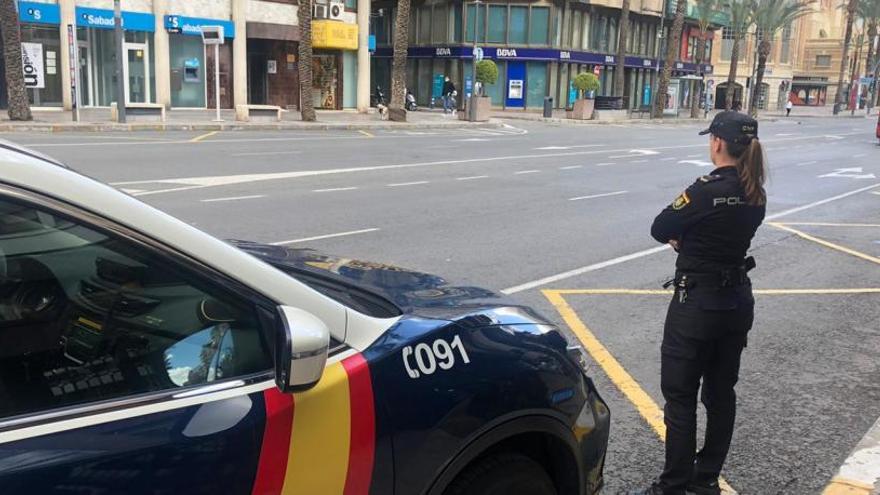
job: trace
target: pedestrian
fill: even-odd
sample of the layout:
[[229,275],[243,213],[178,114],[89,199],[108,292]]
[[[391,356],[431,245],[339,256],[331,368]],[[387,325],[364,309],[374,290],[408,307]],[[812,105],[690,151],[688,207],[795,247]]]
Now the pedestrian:
[[448,76],[446,76],[443,86],[442,92],[444,109],[444,113],[448,113],[453,110],[454,106],[454,94],[456,90],[455,86]]
[[[666,430],[665,468],[658,479],[646,489],[632,493],[643,495],[685,495],[686,491],[698,495],[720,495],[718,479],[729,450],[734,426],[736,402],[734,387],[737,382],[741,355],[753,322],[754,302],[748,271],[754,267],[754,258],[745,258],[752,238],[765,217],[766,195],[763,185],[765,177],[765,156],[757,136],[758,122],[744,114],[726,110],[716,115],[709,128],[699,134],[709,134],[709,155],[716,168],[710,174],[701,177],[656,217],[650,233],[658,242],[670,244],[678,253],[675,276],[665,286],[674,285],[674,294],[666,316],[661,352],[661,390],[665,400],[664,419]],[[708,413],[703,448],[695,454],[697,394],[702,382],[700,398]]]
[[793,107],[793,103],[791,99],[792,98],[789,98],[785,106],[786,112],[786,117],[790,116],[791,111]]

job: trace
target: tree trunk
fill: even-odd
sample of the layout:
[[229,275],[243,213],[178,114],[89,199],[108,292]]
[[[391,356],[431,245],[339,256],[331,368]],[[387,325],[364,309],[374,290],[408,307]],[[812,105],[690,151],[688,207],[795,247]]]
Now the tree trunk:
[[738,59],[740,54],[741,38],[740,33],[736,33],[733,42],[730,64],[729,74],[727,79],[726,94],[725,109],[730,110],[733,108],[738,64]]
[[[702,84],[698,81],[694,81],[694,89],[691,95],[691,118],[699,118],[700,114],[700,105]],[[699,66],[702,64],[707,43],[706,42],[706,31],[701,29],[700,37],[694,59],[696,64]],[[698,72],[702,73],[702,69]]]
[[21,40],[18,14],[16,6],[16,0],[0,0],[0,30],[2,30],[2,38],[5,62],[5,68],[8,98],[8,114],[10,119],[22,121],[32,120],[32,116],[25,84],[23,70]]
[[408,49],[408,35],[410,15],[410,0],[399,0],[397,4],[397,11],[393,41],[393,51],[391,93],[389,112],[389,119],[396,121],[406,121],[405,99],[407,55]]
[[684,14],[687,0],[677,0],[675,16],[669,38],[668,37],[667,42],[664,66],[659,80],[655,98],[654,113],[654,118],[662,118],[664,109],[666,105],[668,87],[672,69],[676,56],[680,49],[680,43]]
[[848,59],[852,35],[855,12],[858,0],[849,0],[847,7],[847,15],[843,49],[837,88],[837,93],[835,99],[835,114],[840,108],[840,104],[845,102],[844,87],[844,79],[848,63]]
[[298,10],[298,21],[300,29],[299,54],[298,70],[300,90],[300,108],[302,120],[311,122],[316,120],[313,98],[313,63],[312,30],[311,24],[313,4],[312,0],[300,0]]
[[[874,71],[874,91],[872,96],[869,100],[869,105],[873,108],[876,104],[878,97],[878,93],[880,93],[880,76],[878,66],[880,63],[880,50],[873,52],[873,57],[869,55],[870,65],[870,69]],[[869,29],[870,41],[870,45],[873,50],[874,42],[878,34],[878,24],[876,20],[871,25]]]
[[625,67],[626,45],[630,28],[629,24],[630,0],[622,0],[621,14],[619,20],[618,33],[617,60],[614,78],[614,90],[613,94],[621,97],[625,95]]
[[758,62],[756,72],[756,77],[752,89],[752,94],[749,103],[749,114],[753,117],[757,117],[759,100],[761,92],[761,88],[767,60],[771,49],[771,42],[767,40],[761,40],[759,44],[758,53]]

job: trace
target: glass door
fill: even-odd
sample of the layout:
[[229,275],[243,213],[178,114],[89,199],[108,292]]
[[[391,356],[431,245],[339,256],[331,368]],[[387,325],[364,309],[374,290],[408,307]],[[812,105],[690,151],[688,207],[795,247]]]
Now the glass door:
[[125,49],[126,55],[123,60],[125,65],[125,94],[127,103],[145,103],[149,101],[150,89],[149,56],[147,43],[125,43]]
[[92,90],[93,86],[91,69],[92,63],[88,42],[81,40],[78,44],[78,64],[79,66],[77,76],[78,91],[80,100],[79,103],[82,106],[93,106]]

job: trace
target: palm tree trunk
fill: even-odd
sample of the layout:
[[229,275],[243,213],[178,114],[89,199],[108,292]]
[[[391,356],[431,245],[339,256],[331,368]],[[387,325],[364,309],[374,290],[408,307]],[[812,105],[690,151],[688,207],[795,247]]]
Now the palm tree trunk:
[[[691,95],[691,118],[699,118],[700,112],[701,88],[701,82],[694,81],[694,89]],[[695,54],[695,63],[699,66],[702,64],[707,43],[705,39],[706,31],[701,29],[699,41],[698,39],[697,51]]]
[[[873,56],[869,55],[870,64],[870,69],[875,71],[874,76],[875,80],[874,85],[874,92],[871,99],[869,99],[871,108],[875,106],[878,98],[878,93],[880,93],[880,75],[876,69],[880,63],[880,51],[874,51]],[[871,48],[873,49],[873,45],[878,33],[878,24],[876,20],[870,25],[869,31]]]
[[761,40],[759,44],[758,53],[758,62],[756,72],[756,76],[754,84],[752,88],[752,95],[749,102],[749,113],[752,117],[756,117],[758,112],[758,105],[761,91],[761,87],[768,57],[771,49],[771,43],[767,40]]
[[729,110],[733,107],[738,64],[740,54],[741,38],[740,33],[736,33],[734,37],[731,56],[729,73],[727,79],[726,94],[725,109]]
[[842,57],[839,74],[834,110],[835,114],[840,110],[840,104],[844,103],[844,79],[848,63],[848,59],[852,35],[855,12],[858,0],[849,0],[847,7],[847,16]]
[[311,25],[313,4],[311,0],[300,0],[298,10],[298,22],[300,27],[299,56],[298,70],[300,90],[300,108],[302,120],[311,122],[316,120],[316,113],[314,108],[313,95],[313,65],[312,30]]
[[683,23],[684,13],[687,0],[677,0],[675,16],[669,38],[667,42],[664,66],[659,80],[655,98],[654,113],[654,118],[662,118],[666,102],[669,83],[671,76],[672,67],[675,61],[676,56],[680,48],[680,41]]
[[630,0],[622,0],[621,13],[619,20],[617,54],[617,62],[614,77],[614,95],[623,97],[625,93],[625,67],[626,45],[630,28],[629,24]]
[[0,30],[2,30],[2,38],[5,62],[5,68],[8,97],[8,112],[10,120],[32,120],[32,116],[24,80],[20,31],[18,14],[16,6],[16,0],[0,0]]
[[[872,22],[869,26],[867,31],[868,35],[868,52],[865,60],[866,62],[865,75],[871,75],[874,68],[874,57],[875,53],[874,46],[874,41],[877,34],[877,27],[876,22]],[[873,107],[873,95],[868,98],[867,104],[868,108]],[[876,84],[877,74],[873,74],[875,81],[875,89],[877,86]],[[874,92],[876,93],[876,88]]]
[[395,121],[406,121],[405,99],[407,55],[408,49],[408,33],[410,17],[410,0],[398,0],[393,43],[392,79],[391,86],[391,97],[389,111],[389,119]]

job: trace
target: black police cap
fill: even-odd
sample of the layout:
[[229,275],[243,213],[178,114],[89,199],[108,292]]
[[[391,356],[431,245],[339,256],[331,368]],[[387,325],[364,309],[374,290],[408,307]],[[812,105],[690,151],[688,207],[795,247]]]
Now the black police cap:
[[732,143],[746,145],[751,143],[752,139],[757,138],[758,128],[758,124],[756,120],[745,114],[733,111],[724,111],[717,114],[714,118],[709,128],[699,133],[700,135],[711,134]]

